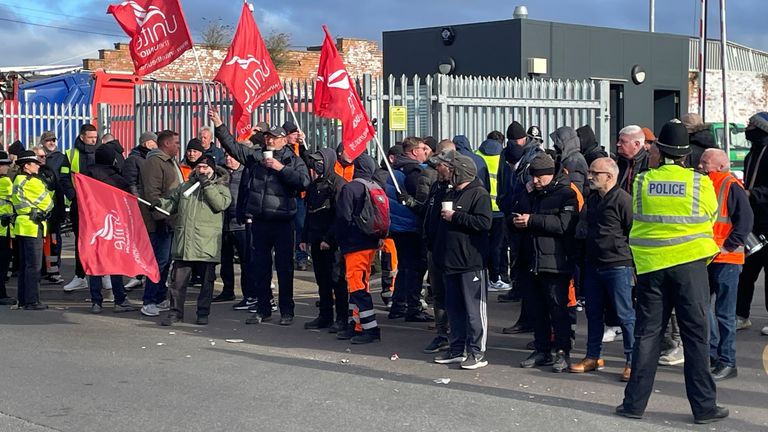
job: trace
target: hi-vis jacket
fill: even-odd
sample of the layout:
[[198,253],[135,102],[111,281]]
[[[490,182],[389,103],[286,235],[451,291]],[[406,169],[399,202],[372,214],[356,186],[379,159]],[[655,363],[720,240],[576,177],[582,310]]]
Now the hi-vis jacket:
[[11,201],[11,197],[13,192],[13,183],[10,177],[6,176],[0,176],[0,221],[2,221],[2,225],[0,225],[0,237],[10,237],[12,233],[12,228],[11,219],[13,215],[13,206]]
[[635,180],[633,190],[633,223],[629,238],[629,242],[638,275],[712,257],[720,250],[713,239],[713,224],[716,218],[718,205],[712,182],[706,175],[675,165],[665,165],[658,168],[639,173]]
[[13,184],[13,192],[11,200],[16,217],[12,232],[16,236],[36,237],[39,238],[45,236],[47,227],[45,220],[45,215],[53,209],[53,195],[47,188],[45,183],[37,176],[23,173],[19,173],[16,177]]

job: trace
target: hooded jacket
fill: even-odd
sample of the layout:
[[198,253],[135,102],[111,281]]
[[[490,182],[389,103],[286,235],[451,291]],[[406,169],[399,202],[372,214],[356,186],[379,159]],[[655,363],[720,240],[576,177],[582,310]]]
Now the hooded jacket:
[[61,172],[61,168],[65,167],[70,170],[69,160],[60,150],[56,149],[50,152],[45,148],[46,158],[45,165],[51,168],[51,169],[56,175],[58,180],[60,181],[62,176]]
[[[374,236],[367,235],[358,228],[354,219],[355,215],[359,215],[368,196],[368,192],[365,186],[361,183],[353,180],[342,187],[337,203],[335,223],[335,233],[338,245],[342,253],[346,254],[357,251],[377,249],[381,240]],[[354,160],[355,167],[354,178],[358,178],[373,181],[373,175],[376,170],[375,161],[368,155],[363,153]]]
[[[167,198],[183,181],[178,165],[175,159],[159,149],[154,149],[148,153],[147,158],[140,172],[140,188],[143,192],[143,198],[154,205],[160,204],[160,198]],[[174,221],[174,216],[167,216],[157,211],[153,211],[146,206],[142,204],[141,211],[149,233],[169,231]]]
[[109,185],[124,191],[130,192],[130,185],[121,173],[119,169],[116,154],[113,149],[105,145],[101,145],[95,152],[95,163],[84,171],[83,174]]
[[[86,145],[78,136],[73,147],[78,154],[78,172],[82,172],[95,163],[95,151],[98,145]],[[62,184],[62,188],[64,193],[69,200],[74,200],[76,195],[71,174],[72,166],[72,162],[69,158],[71,153],[68,151],[66,155],[68,159],[67,172],[60,179]]]
[[148,154],[149,154],[150,149],[143,146],[137,146],[131,150],[128,157],[125,161],[122,172],[126,180],[129,184],[131,193],[137,196],[142,196],[143,192],[140,188],[140,173]]
[[[540,141],[528,138],[526,144],[521,147],[514,141],[508,141],[503,153],[506,163],[501,164],[497,195],[497,203],[500,209],[505,215],[509,215],[515,203],[519,201],[522,196],[527,196],[527,191],[525,185],[532,179],[528,172],[528,166],[535,156],[540,152],[545,151],[541,148]],[[509,165],[512,160],[514,162],[514,166]]]
[[604,157],[608,157],[608,153],[604,149],[596,140],[595,134],[593,130],[588,124],[577,129],[576,132],[580,141],[580,150],[589,168],[594,160]]
[[485,259],[489,253],[489,233],[492,223],[492,216],[490,196],[481,181],[477,177],[461,190],[453,188],[448,190],[445,194],[444,201],[452,201],[455,212],[450,222],[439,217],[433,240],[432,257],[435,266],[447,275],[483,270]]
[[161,207],[176,216],[176,220],[171,251],[171,255],[174,260],[216,263],[220,262],[222,243],[223,221],[225,210],[230,206],[232,199],[228,186],[229,176],[226,170],[220,167],[216,167],[214,177],[204,187],[200,187],[186,198],[183,193],[199,181],[194,177],[178,186],[169,197],[160,201]]
[[696,169],[705,150],[712,148],[718,148],[714,141],[714,138],[709,126],[702,123],[689,133],[689,139],[691,150],[687,166]]
[[245,205],[245,213],[251,215],[255,220],[276,221],[291,221],[297,213],[297,198],[302,191],[306,190],[310,182],[308,171],[304,162],[287,145],[275,152],[273,156],[285,166],[279,171],[268,168],[264,165],[264,158],[262,150],[253,148],[237,143],[225,125],[215,127],[215,136],[229,154],[247,168],[249,174],[247,186],[248,190],[248,197],[243,197]]
[[449,181],[442,181],[438,180],[433,183],[430,192],[425,209],[423,226],[422,231],[426,246],[428,251],[432,251],[434,247],[435,241],[438,234],[438,228],[441,217],[442,202],[445,201],[445,197],[447,193],[452,187]]
[[619,168],[619,175],[617,184],[628,193],[632,195],[634,180],[637,174],[642,171],[648,170],[648,153],[644,148],[640,148],[638,154],[630,160],[620,155],[617,155],[616,161]]
[[483,184],[487,191],[490,191],[490,177],[487,165],[483,159],[483,158],[474,153],[467,137],[463,135],[457,135],[452,140],[454,143],[458,152],[473,159],[477,168],[477,177]]
[[581,144],[578,136],[575,130],[567,126],[559,128],[550,135],[553,140],[555,148],[559,155],[560,168],[566,171],[570,181],[586,196],[588,192],[587,177],[588,167],[584,157],[580,152]]
[[[318,151],[323,163],[323,172],[319,173],[317,178],[310,184],[305,198],[307,211],[304,227],[300,240],[305,243],[318,244],[322,242],[328,243],[332,249],[336,247],[335,223],[338,197],[343,187],[347,182],[335,172],[334,168],[337,158],[335,150],[330,148],[323,148]],[[313,155],[307,155],[308,160],[312,159]]]
[[768,148],[768,134],[761,132],[760,137],[751,142],[751,146],[749,151],[745,158],[744,165],[745,170],[744,175],[744,185],[746,190],[750,192],[749,199],[754,215],[754,219],[753,232],[768,236]]
[[[390,215],[390,232],[397,233],[420,232],[422,223],[422,220],[416,210],[408,207],[401,203],[397,196],[397,191],[391,178],[389,178],[385,188],[388,199],[389,197]],[[413,197],[417,195],[417,189],[419,186],[419,179],[423,171],[423,167],[419,162],[404,155],[399,155],[392,165],[393,171],[401,191]],[[428,191],[423,195],[428,195]]]
[[529,200],[526,204],[521,203],[513,210],[519,213],[526,213],[530,214],[528,226],[522,229],[517,228],[510,222],[510,229],[523,235],[521,242],[524,251],[528,251],[528,256],[521,256],[522,262],[528,264],[533,274],[544,273],[564,273],[569,274],[573,272],[576,260],[575,256],[576,248],[574,237],[578,220],[578,202],[575,192],[571,189],[569,179],[562,173],[557,173],[551,183],[539,191],[534,189],[529,195]]

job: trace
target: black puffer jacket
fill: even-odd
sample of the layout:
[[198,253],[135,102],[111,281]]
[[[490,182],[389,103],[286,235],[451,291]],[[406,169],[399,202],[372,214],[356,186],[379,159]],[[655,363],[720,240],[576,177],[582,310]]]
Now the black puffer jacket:
[[132,194],[139,196],[143,196],[143,191],[140,190],[140,173],[146,159],[147,155],[151,150],[142,146],[137,146],[131,150],[131,151],[123,166],[123,175],[130,185],[130,190]]
[[695,169],[697,168],[701,157],[706,149],[718,148],[714,141],[713,135],[708,125],[700,125],[697,129],[689,133],[689,138],[691,150],[687,166]]
[[225,167],[217,167],[226,170],[229,174],[229,183],[228,185],[232,199],[232,202],[225,212],[223,230],[227,232],[241,231],[245,229],[245,225],[237,218],[237,205],[241,182],[244,171],[244,167],[241,165],[235,171]]
[[571,189],[569,179],[561,173],[556,176],[550,184],[540,191],[536,190],[530,193],[530,216],[528,225],[524,230],[517,230],[524,232],[529,236],[522,241],[529,246],[530,269],[534,273],[573,273],[576,260],[576,243],[574,239],[579,214],[577,198],[575,192]]
[[[307,211],[302,238],[303,243],[313,243],[326,242],[334,249],[336,245],[335,224],[337,201],[342,188],[347,182],[335,172],[334,167],[337,159],[335,150],[330,148],[322,148],[318,152],[323,162],[323,172],[310,184],[305,198]],[[307,159],[312,159],[314,155],[308,154]]]
[[304,162],[287,146],[274,153],[274,158],[281,162],[284,166],[283,170],[278,171],[267,168],[263,163],[264,158],[261,150],[250,148],[244,145],[237,143],[225,125],[221,125],[215,129],[215,136],[230,155],[248,168],[250,175],[248,179],[248,195],[245,199],[246,207],[245,212],[253,216],[254,220],[274,220],[285,221],[292,220],[297,210],[297,198],[300,192],[305,191],[310,182],[307,168]]
[[424,220],[422,232],[426,245],[428,251],[432,251],[434,246],[437,233],[438,224],[441,219],[441,212],[442,204],[447,193],[451,187],[450,183],[446,181],[435,181],[431,187],[424,214]]

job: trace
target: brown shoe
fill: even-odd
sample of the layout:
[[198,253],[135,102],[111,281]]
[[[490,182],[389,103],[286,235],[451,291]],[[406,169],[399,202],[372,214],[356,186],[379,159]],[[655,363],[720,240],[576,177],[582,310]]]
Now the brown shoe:
[[623,382],[628,382],[630,378],[631,374],[631,368],[629,364],[626,364],[620,379]]
[[577,363],[572,364],[569,369],[571,373],[583,373],[591,371],[600,370],[604,368],[605,364],[603,359],[584,358],[584,359]]

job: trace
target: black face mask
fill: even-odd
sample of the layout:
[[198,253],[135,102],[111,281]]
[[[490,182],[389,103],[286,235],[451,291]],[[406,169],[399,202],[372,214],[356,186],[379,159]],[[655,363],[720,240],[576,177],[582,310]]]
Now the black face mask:
[[753,129],[749,129],[745,130],[745,138],[749,141],[753,143],[761,142],[768,134],[760,129],[755,128]]

